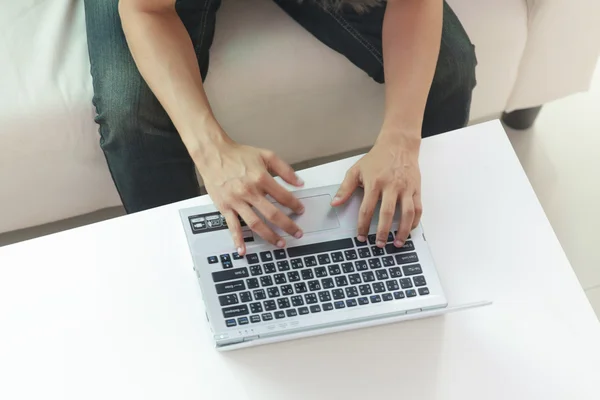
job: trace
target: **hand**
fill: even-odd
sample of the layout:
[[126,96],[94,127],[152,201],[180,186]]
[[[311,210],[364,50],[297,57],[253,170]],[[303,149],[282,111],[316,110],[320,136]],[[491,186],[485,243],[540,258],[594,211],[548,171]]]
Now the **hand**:
[[244,255],[246,250],[238,214],[246,223],[250,229],[269,242],[281,248],[285,246],[285,240],[277,234],[253,211],[252,206],[257,210],[269,221],[296,238],[302,237],[303,232],[288,216],[269,201],[265,196],[269,195],[282,205],[299,215],[305,211],[300,201],[274,180],[269,171],[279,175],[283,180],[292,185],[303,186],[302,181],[290,166],[270,151],[243,145],[227,140],[211,148],[209,157],[205,151],[203,157],[194,157],[208,192],[218,209],[225,217],[238,253]]
[[364,196],[360,209],[358,223],[358,240],[365,241],[378,200],[382,197],[376,243],[378,247],[384,247],[392,225],[397,203],[401,206],[401,216],[399,228],[394,242],[395,246],[400,247],[404,244],[411,230],[418,226],[422,214],[421,191],[421,180],[418,159],[420,140],[406,139],[385,140],[380,137],[373,148],[349,170],[333,201],[331,206],[339,206],[346,202],[359,185],[364,188]]

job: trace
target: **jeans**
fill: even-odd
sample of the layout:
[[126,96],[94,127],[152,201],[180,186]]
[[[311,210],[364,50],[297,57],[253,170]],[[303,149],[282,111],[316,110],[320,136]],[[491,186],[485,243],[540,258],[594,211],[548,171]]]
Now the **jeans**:
[[[90,61],[94,92],[93,103],[97,111],[96,121],[99,125],[100,145],[104,153],[114,182],[127,212],[135,212],[198,196],[200,192],[194,164],[172,122],[140,74],[129,51],[118,14],[118,0],[84,0]],[[448,5],[444,3],[444,20],[440,54],[425,109],[422,135],[426,137],[462,127],[468,122],[472,90],[475,85],[475,73],[476,59],[473,46],[458,19]],[[382,28],[385,5],[360,14],[349,8],[337,11],[327,10],[312,2],[291,0],[272,0],[296,21],[327,46],[340,53],[379,83],[384,83],[384,69],[382,53]],[[209,50],[213,39],[220,0],[177,0],[176,9],[192,40],[203,78],[207,75],[209,63]]]

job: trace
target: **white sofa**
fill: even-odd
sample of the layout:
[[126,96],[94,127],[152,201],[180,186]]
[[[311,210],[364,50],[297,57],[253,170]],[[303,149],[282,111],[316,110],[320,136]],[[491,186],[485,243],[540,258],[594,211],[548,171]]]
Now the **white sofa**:
[[[93,121],[92,90],[87,53],[82,0],[3,0],[0,13],[0,211],[0,233],[54,221],[120,204],[98,144],[97,128]],[[375,139],[382,116],[383,89],[342,57],[323,46],[290,19],[268,0],[225,0],[218,17],[217,31],[206,86],[216,114],[228,132],[241,141],[273,149],[291,163],[368,146]],[[472,108],[472,120],[496,117],[502,111],[532,107],[587,89],[600,49],[600,2],[596,0],[449,0],[476,46],[479,63],[477,71],[478,81]]]

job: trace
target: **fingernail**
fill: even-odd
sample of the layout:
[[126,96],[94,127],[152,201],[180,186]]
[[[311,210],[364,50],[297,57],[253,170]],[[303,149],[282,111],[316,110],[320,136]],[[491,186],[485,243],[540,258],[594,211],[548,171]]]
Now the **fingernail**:
[[305,208],[303,206],[302,208],[298,210],[297,214],[300,215],[301,215],[305,212]]
[[244,251],[242,247],[238,247],[237,250],[238,255],[242,256],[244,255]]
[[336,203],[341,200],[341,197],[337,195],[336,195],[333,200],[334,203]]
[[281,239],[276,243],[277,247],[282,248],[285,246],[285,243],[283,239]]
[[377,240],[376,245],[379,247],[384,247],[385,245],[385,243],[383,241],[379,240]]
[[397,239],[394,243],[396,247],[402,247],[403,244],[402,241],[398,240]]
[[359,242],[365,242],[366,240],[366,236],[362,235],[358,235],[357,239],[358,239]]
[[298,176],[296,176],[296,179],[297,185],[304,185],[304,180]]
[[294,234],[294,236],[296,239],[300,239],[303,235],[303,232],[300,230],[298,231]]

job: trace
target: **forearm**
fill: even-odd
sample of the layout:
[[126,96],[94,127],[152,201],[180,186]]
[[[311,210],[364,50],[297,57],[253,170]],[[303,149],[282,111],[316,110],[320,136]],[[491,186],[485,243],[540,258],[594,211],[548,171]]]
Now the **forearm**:
[[407,136],[416,141],[420,140],[421,130],[426,103],[436,66],[440,47],[443,18],[443,0],[388,0],[383,27],[383,50],[386,86],[386,99],[385,114],[382,133],[387,139],[406,139]]
[[190,153],[200,151],[208,145],[226,139],[225,134],[215,119],[204,91],[200,71],[191,40],[173,5],[163,7],[158,10],[142,10],[132,2],[120,1],[119,8],[123,27],[130,50],[141,74],[171,118]]

